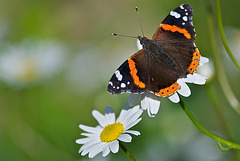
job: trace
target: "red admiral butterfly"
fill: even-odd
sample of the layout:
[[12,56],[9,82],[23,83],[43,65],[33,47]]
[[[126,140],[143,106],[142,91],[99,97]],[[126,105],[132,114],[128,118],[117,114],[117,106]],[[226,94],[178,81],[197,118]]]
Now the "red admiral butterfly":
[[194,43],[195,37],[195,30],[192,21],[193,12],[191,6],[188,4],[182,4],[177,8],[170,12],[170,13],[162,22],[151,39],[145,37],[137,36],[144,48],[137,52],[128,59],[115,71],[108,84],[108,92],[112,94],[120,94],[124,92],[139,94],[149,92],[161,97],[171,96],[178,90],[182,88],[178,80],[182,78],[186,78],[188,74],[193,74],[199,65],[200,59],[200,54]]

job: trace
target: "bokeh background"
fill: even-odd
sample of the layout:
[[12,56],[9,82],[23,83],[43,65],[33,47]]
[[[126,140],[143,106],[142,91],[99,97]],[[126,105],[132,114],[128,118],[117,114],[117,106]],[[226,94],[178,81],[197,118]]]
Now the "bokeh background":
[[[136,39],[110,36],[112,32],[133,36],[142,35],[137,15],[134,6],[138,6],[145,36],[151,38],[159,24],[171,10],[183,3],[190,3],[194,10],[193,22],[197,33],[197,38],[195,42],[203,56],[209,57],[210,61],[208,68],[202,72],[211,77],[205,86],[189,85],[192,92],[191,96],[183,99],[188,107],[201,124],[210,131],[222,137],[240,143],[240,115],[232,107],[223,92],[214,68],[214,59],[210,36],[216,34],[213,40],[217,43],[218,57],[222,59],[220,63],[223,68],[236,99],[240,100],[240,89],[239,85],[240,73],[230,60],[221,43],[216,23],[216,6],[215,1],[207,0],[203,1],[191,0],[154,0],[150,1],[136,0],[103,0],[99,1],[93,0],[21,0],[17,1],[11,0],[6,1],[0,0],[0,161],[74,161],[89,160],[87,156],[82,157],[78,152],[80,146],[74,142],[79,138],[82,131],[78,128],[79,123],[96,127],[97,123],[91,115],[91,110],[96,109],[103,113],[105,106],[111,106],[117,115],[128,98],[128,93],[117,96],[110,95],[106,90],[108,80],[120,64],[137,50]],[[168,161],[238,161],[239,155],[231,151],[223,152],[218,149],[216,142],[202,134],[189,119],[178,104],[175,104],[163,97],[160,111],[155,118],[149,118],[144,111],[143,120],[132,129],[141,131],[141,135],[133,138],[132,143],[125,144],[137,160]],[[222,1],[222,9],[224,28],[229,44],[237,59],[240,63],[240,32],[239,9],[240,1],[232,0]],[[129,160],[120,148],[118,154],[111,154],[104,158],[100,155],[91,160]],[[211,32],[209,30],[209,22],[213,24]],[[213,11],[212,18],[209,12],[212,7]],[[226,131],[231,131],[230,139]]]

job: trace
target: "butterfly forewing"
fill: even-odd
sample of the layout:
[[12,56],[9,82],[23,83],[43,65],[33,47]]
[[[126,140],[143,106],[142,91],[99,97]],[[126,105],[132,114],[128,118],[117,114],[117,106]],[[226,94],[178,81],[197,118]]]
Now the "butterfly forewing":
[[195,40],[195,32],[192,21],[193,11],[190,5],[188,4],[183,4],[181,5],[169,13],[168,15],[162,22],[154,34],[153,38],[151,39],[155,40],[159,39],[163,33],[167,32],[170,35],[175,38],[172,40],[179,39],[189,39],[193,41]]
[[[147,62],[145,61],[146,59],[142,57],[146,56],[143,49],[137,52],[131,57],[122,64],[115,72],[112,76],[108,84],[108,92],[112,93],[113,94],[120,94],[124,92],[138,93],[142,93],[146,91],[146,86],[144,82],[145,82],[147,77],[146,73],[142,73],[147,70],[146,65]],[[137,76],[141,73],[141,77]],[[139,60],[141,61],[136,61]]]

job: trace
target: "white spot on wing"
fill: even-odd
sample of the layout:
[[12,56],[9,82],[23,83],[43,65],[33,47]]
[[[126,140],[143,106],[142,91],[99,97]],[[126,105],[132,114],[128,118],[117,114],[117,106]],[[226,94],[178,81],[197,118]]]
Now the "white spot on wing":
[[184,16],[182,19],[185,21],[189,20],[188,19],[187,16]]
[[180,5],[180,8],[183,9],[184,9],[183,5]]
[[185,25],[185,22],[183,22],[182,25]]
[[176,18],[180,18],[182,16],[180,14],[174,11],[172,11],[171,10],[170,15],[175,17]]
[[113,86],[113,83],[111,82],[109,82],[109,85]]
[[128,81],[127,84],[128,85],[131,83]]
[[125,83],[121,83],[121,88],[125,88],[126,86],[126,84]]
[[118,80],[118,81],[122,81],[123,76],[121,74],[119,70],[117,70],[116,72],[115,70],[115,75]]

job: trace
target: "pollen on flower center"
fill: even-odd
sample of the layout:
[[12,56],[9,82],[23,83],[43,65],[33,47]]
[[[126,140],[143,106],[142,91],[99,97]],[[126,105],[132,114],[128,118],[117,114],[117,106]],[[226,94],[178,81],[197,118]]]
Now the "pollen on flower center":
[[103,142],[107,142],[107,143],[111,142],[115,140],[122,134],[123,130],[123,124],[119,122],[117,123],[111,124],[107,126],[106,125],[102,132],[100,136],[101,141]]
[[36,68],[34,62],[30,61],[32,60],[27,59],[25,60],[23,60],[23,62],[22,66],[23,70],[21,74],[20,72],[19,78],[21,81],[28,82],[32,82],[36,80],[38,76]]

